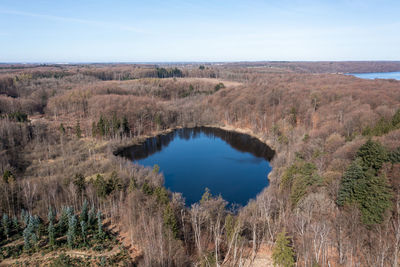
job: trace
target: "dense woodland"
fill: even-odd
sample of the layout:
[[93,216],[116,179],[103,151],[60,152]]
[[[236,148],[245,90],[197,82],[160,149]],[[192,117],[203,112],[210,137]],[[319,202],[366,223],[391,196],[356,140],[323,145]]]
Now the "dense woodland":
[[[398,62],[274,63],[150,65],[109,64],[75,65],[0,65],[0,215],[2,219],[0,233],[0,265],[37,264],[52,264],[58,266],[110,265],[169,266],[250,266],[259,262],[259,255],[265,255],[279,266],[399,266],[400,243],[400,80],[365,80],[346,75],[329,73],[343,72],[400,70]],[[227,208],[227,202],[207,190],[199,203],[187,208],[180,193],[167,191],[163,186],[163,177],[158,167],[146,168],[114,155],[117,150],[169,129],[207,125],[245,131],[261,139],[276,151],[269,186],[245,207]]]

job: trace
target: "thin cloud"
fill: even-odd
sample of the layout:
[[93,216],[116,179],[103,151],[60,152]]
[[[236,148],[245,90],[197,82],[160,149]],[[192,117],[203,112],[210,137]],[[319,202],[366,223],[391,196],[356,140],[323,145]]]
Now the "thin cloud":
[[70,22],[75,23],[90,25],[101,27],[114,28],[123,31],[127,31],[137,33],[142,33],[145,32],[141,29],[136,28],[128,25],[117,24],[109,22],[104,22],[92,20],[82,19],[70,17],[57,16],[34,13],[14,10],[8,10],[0,9],[0,14],[4,14],[22,16],[28,17],[39,18],[56,21]]

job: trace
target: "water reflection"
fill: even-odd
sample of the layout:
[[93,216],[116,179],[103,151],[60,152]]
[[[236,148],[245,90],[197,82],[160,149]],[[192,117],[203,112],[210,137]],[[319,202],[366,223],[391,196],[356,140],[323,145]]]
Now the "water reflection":
[[[236,150],[243,152],[248,152],[257,157],[252,161],[260,161],[256,158],[264,158],[265,160],[270,161],[273,157],[275,153],[271,148],[256,138],[249,135],[211,127],[197,127],[193,128],[187,128],[177,129],[169,133],[160,135],[146,139],[143,143],[122,149],[122,150],[115,153],[133,160],[141,160],[167,147],[174,138],[178,136],[180,138],[186,140],[197,138],[201,134],[205,134],[208,138],[213,138],[217,137],[223,140]],[[238,160],[233,158],[232,158],[232,160]]]

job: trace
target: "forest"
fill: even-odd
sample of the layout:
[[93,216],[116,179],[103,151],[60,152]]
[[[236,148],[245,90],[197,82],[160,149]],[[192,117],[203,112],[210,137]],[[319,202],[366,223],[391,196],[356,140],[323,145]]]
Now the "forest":
[[[400,71],[400,62],[243,62],[239,63],[132,64],[68,64],[62,65],[0,64],[0,266],[314,266],[399,266],[400,247],[400,81],[379,79],[365,80],[341,73],[393,71]],[[147,168],[115,155],[124,148],[139,143],[146,138],[175,128],[209,126],[249,133],[275,150],[268,186],[244,207],[231,208],[223,198],[207,190],[200,201],[188,207],[180,193],[167,190],[163,185],[164,177],[158,166]]]

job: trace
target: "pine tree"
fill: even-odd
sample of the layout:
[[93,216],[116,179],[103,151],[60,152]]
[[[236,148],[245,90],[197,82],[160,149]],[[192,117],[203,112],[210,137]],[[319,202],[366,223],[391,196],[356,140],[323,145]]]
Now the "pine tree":
[[25,228],[28,225],[29,221],[29,213],[23,209],[21,211],[21,220],[24,224]]
[[19,223],[17,217],[14,216],[12,220],[12,228],[15,233],[18,233],[19,229],[20,225],[19,227]]
[[350,166],[343,176],[338,194],[337,203],[340,207],[348,203],[352,203],[357,204],[361,212],[361,221],[366,225],[379,224],[383,222],[385,213],[391,206],[392,193],[385,177],[379,176],[376,175],[376,171],[373,169],[364,170],[365,167],[362,163],[362,159],[356,159]]
[[77,222],[76,217],[77,216],[73,215],[71,217],[70,215],[69,222],[67,236],[67,242],[69,247],[72,248],[74,247],[76,237],[77,227]]
[[208,201],[212,198],[212,194],[210,192],[209,188],[205,188],[205,192],[204,192],[200,201],[201,205],[202,204]]
[[55,211],[52,207],[49,207],[48,216],[48,220],[49,222],[53,222],[53,224],[56,216]]
[[392,118],[392,124],[395,128],[400,127],[400,109],[398,109],[395,114]]
[[51,207],[49,209],[48,218],[49,222],[48,229],[49,245],[52,246],[55,244],[55,226],[54,228],[55,213]]
[[74,178],[73,180],[73,184],[75,185],[76,192],[78,196],[78,197],[82,196],[85,191],[86,185],[85,178],[82,173],[77,173]]
[[88,224],[88,228],[92,228],[95,224],[96,216],[94,205],[93,204],[88,214],[88,218],[87,222]]
[[99,120],[97,124],[97,130],[96,132],[102,136],[102,137],[106,135],[107,131],[106,130],[106,123],[102,115],[101,115]]
[[400,163],[400,147],[399,147],[393,151],[389,153],[389,161],[393,164]]
[[27,252],[31,247],[30,241],[31,235],[30,228],[28,227],[26,227],[23,232],[24,246],[24,248]]
[[101,198],[104,198],[107,194],[107,184],[102,175],[98,174],[97,173],[96,179],[94,183],[96,191],[97,196]]
[[122,130],[125,135],[128,135],[130,131],[129,124],[127,119],[126,116],[124,116],[122,122]]
[[365,175],[362,165],[362,161],[359,159],[353,162],[345,172],[341,181],[337,199],[337,205],[342,206],[348,202],[350,202],[355,199],[354,198],[355,191],[357,186],[357,181],[362,179],[366,176]]
[[137,186],[136,181],[134,177],[131,177],[130,180],[128,187],[128,192],[133,192],[136,187],[137,189]]
[[24,249],[27,251],[31,249],[32,238],[34,234],[34,230],[33,217],[31,216],[29,216],[28,223],[27,221],[26,227],[23,232],[24,245]]
[[82,206],[82,210],[80,216],[80,221],[84,221],[87,222],[88,220],[88,203],[86,199],[85,199]]
[[9,238],[10,234],[10,223],[11,225],[8,215],[4,213],[2,219],[2,224],[3,232],[7,239]]
[[63,235],[67,231],[68,223],[69,213],[73,213],[71,212],[69,207],[62,207],[62,210],[60,218],[57,225],[57,230],[59,235]]
[[365,144],[361,146],[357,152],[357,157],[361,158],[365,170],[367,170],[371,168],[377,172],[388,159],[387,157],[387,153],[384,147],[378,142],[372,141],[370,138]]
[[295,263],[294,258],[295,260],[295,255],[293,249],[290,245],[290,241],[285,230],[285,229],[280,233],[278,234],[277,239],[274,246],[272,255],[273,261],[275,266],[279,266],[286,267],[294,266]]
[[177,238],[178,234],[178,226],[176,218],[173,210],[170,204],[168,204],[165,209],[163,218],[164,220],[164,225],[169,228],[172,232],[174,237]]
[[113,171],[111,174],[111,175],[106,184],[106,194],[108,195],[115,191],[119,191],[122,190],[122,182],[118,175],[116,171]]
[[360,208],[361,214],[361,218],[362,222],[366,225],[370,225],[379,224],[384,221],[385,212],[391,207],[392,203],[392,196],[391,191],[385,177],[375,176],[373,172],[370,171],[366,173],[366,178],[359,181],[359,182],[355,191],[355,198]]
[[55,229],[53,221],[50,221],[48,226],[48,230],[49,244],[50,246],[54,246],[55,244]]
[[99,239],[103,239],[104,237],[103,226],[102,224],[101,211],[98,211],[97,214],[97,226],[98,230],[97,231],[98,237]]
[[117,135],[119,128],[120,130],[121,124],[120,120],[116,117],[116,115],[114,112],[111,122],[112,130],[115,137],[116,133]]
[[87,225],[86,221],[81,221],[80,224],[81,228],[81,232],[82,238],[84,243],[86,244],[87,232]]
[[31,238],[33,245],[37,246],[38,245],[38,241],[40,237],[40,233],[41,221],[37,214],[36,216],[31,217],[32,222],[33,226],[33,233]]

